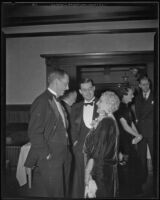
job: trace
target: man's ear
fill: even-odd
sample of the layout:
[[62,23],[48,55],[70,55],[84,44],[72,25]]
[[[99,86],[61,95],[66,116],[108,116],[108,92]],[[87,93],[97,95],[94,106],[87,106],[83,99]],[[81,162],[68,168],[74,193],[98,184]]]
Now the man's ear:
[[94,87],[96,86],[93,86],[94,92],[96,88]]
[[58,81],[60,80],[56,79],[55,80],[55,86],[57,89],[58,85]]

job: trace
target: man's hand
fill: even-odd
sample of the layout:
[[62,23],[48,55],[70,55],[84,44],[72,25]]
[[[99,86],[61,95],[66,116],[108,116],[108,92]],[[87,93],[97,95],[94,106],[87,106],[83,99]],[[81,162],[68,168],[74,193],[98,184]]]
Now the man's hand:
[[46,158],[48,160],[50,160],[52,156],[51,156],[50,152]]
[[138,136],[134,138],[133,137],[132,144],[137,144],[138,143],[142,140],[143,136],[139,134],[139,136]]
[[73,146],[76,146],[77,142],[78,143],[77,139],[73,144]]

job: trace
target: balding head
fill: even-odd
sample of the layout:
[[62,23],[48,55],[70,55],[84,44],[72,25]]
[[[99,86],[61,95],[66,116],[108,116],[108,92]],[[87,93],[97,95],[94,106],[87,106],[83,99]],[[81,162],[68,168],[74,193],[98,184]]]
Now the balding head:
[[63,70],[61,69],[57,69],[55,70],[49,74],[48,78],[49,88],[51,88],[55,93],[56,91],[56,93],[58,97],[63,95],[66,89],[67,90],[68,90],[69,78],[68,74]]

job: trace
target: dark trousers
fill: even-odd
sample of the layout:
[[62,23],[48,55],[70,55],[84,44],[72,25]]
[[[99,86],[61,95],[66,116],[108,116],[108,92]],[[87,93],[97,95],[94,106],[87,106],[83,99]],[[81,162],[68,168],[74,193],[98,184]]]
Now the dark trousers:
[[126,164],[122,165],[119,164],[118,166],[119,184],[120,190],[119,188],[120,194],[121,196],[126,195],[133,195],[138,194],[142,192],[141,174],[142,168],[140,160],[138,156],[138,149],[137,145],[130,145],[130,148],[128,152],[129,152],[128,157],[128,162],[127,160]]
[[141,142],[138,143],[138,153],[141,164],[141,180],[143,184],[146,180],[148,172],[147,165],[147,145],[148,143],[150,154],[151,154],[152,164],[152,166],[154,162],[153,159],[153,138],[150,137],[146,138],[148,137],[144,137]]
[[83,198],[84,196],[84,157],[83,153],[79,152],[74,152],[74,164],[73,162],[74,167],[73,174],[72,191],[72,198]]
[[68,162],[56,161],[54,159],[46,160],[46,159],[39,162],[39,166],[35,168],[34,172],[33,173],[32,195],[34,196],[45,197],[57,197],[59,198],[68,197],[69,177],[70,170],[70,166]]

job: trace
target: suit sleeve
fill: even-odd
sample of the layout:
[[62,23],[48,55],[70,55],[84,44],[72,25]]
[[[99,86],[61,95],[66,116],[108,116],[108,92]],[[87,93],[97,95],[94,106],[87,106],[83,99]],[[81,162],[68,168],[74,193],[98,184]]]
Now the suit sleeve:
[[[108,120],[105,125],[106,125],[106,133],[109,133],[107,134],[106,135],[105,140],[106,142],[104,144],[104,151],[103,149],[104,156],[103,154],[104,163],[109,164],[113,165],[117,163],[117,159],[118,145],[118,134],[116,128],[116,127],[113,120],[111,119],[110,121]],[[108,122],[108,126],[107,124]]]
[[30,139],[31,143],[31,145],[37,153],[38,155],[38,157],[45,157],[49,154],[49,150],[45,139],[44,136],[44,130],[46,129],[45,124],[46,119],[47,115],[47,104],[45,101],[39,100],[33,104],[31,110],[31,115],[28,132],[28,135]]
[[140,108],[141,106],[139,98],[137,97],[135,101],[135,112],[138,120],[139,120],[141,113],[140,114],[141,109]]

